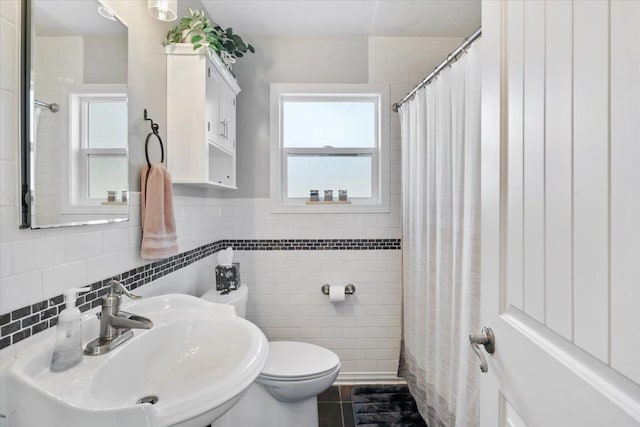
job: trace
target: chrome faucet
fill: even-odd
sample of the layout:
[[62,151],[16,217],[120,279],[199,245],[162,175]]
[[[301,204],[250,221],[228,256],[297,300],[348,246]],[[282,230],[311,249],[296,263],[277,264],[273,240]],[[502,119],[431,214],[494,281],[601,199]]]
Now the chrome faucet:
[[99,355],[107,353],[120,345],[133,336],[133,331],[130,329],[150,329],[153,325],[152,321],[144,317],[125,312],[120,310],[123,294],[132,299],[140,299],[140,296],[132,294],[118,281],[112,279],[110,292],[102,298],[102,311],[96,315],[100,320],[100,332],[99,337],[90,342],[86,347],[84,351],[84,355]]

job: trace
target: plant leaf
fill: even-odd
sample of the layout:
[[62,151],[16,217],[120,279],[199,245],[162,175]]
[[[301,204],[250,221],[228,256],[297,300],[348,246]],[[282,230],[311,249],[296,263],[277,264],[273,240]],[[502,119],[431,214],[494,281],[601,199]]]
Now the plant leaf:
[[236,58],[242,58],[247,51],[255,54],[255,48],[251,45],[245,43],[241,36],[234,34],[231,27],[224,29],[216,23],[209,20],[203,10],[189,8],[189,15],[182,17],[177,25],[167,32],[166,38],[163,44],[165,45],[173,43],[190,42],[194,45],[194,50],[205,48],[208,56],[211,57],[212,53],[218,53],[225,63],[235,63]]
[[237,47],[237,50],[239,50],[243,52],[246,52],[247,48],[245,44],[240,36],[234,34],[234,35],[231,36],[231,38],[235,43]]

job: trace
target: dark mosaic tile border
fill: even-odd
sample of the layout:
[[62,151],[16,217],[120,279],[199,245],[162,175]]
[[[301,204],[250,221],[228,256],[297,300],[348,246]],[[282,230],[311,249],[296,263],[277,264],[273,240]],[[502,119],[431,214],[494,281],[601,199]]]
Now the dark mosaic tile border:
[[231,246],[236,250],[246,250],[250,251],[257,250],[396,250],[401,249],[401,239],[275,239],[273,240],[265,239],[263,240],[225,240],[227,246]]
[[[130,291],[187,266],[230,246],[235,250],[246,251],[301,250],[401,250],[401,239],[267,239],[255,240],[219,240],[179,254],[163,260],[153,262],[91,284],[91,290],[78,298],[76,305],[84,312],[101,304],[101,299],[109,290],[108,282],[113,279],[119,280]],[[0,350],[56,325],[59,313],[65,308],[63,295],[56,296],[0,315]]]

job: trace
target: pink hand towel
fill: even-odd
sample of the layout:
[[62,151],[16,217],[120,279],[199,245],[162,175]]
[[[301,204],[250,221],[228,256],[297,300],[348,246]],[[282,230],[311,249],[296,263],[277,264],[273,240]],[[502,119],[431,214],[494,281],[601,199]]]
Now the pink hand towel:
[[142,241],[140,255],[143,259],[155,260],[167,258],[178,253],[178,248],[173,204],[171,178],[168,172],[164,166],[154,164],[150,166],[144,166],[141,172],[141,211]]

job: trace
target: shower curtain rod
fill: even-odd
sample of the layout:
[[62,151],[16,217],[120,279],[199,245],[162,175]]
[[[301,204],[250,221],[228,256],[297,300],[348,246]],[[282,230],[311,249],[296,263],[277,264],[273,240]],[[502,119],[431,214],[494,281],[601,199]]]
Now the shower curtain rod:
[[419,89],[429,84],[439,73],[442,69],[456,61],[458,55],[462,52],[466,52],[466,48],[470,46],[473,42],[481,36],[481,28],[475,31],[475,32],[465,39],[463,43],[459,47],[449,54],[443,62],[439,65],[426,77],[408,93],[398,102],[393,104],[392,108],[394,112],[398,112],[400,106],[407,101],[412,98]]
[[59,108],[58,104],[54,103],[48,104],[44,102],[38,100],[34,100],[34,104],[41,107],[45,108],[49,110],[53,113],[56,113],[59,109]]

